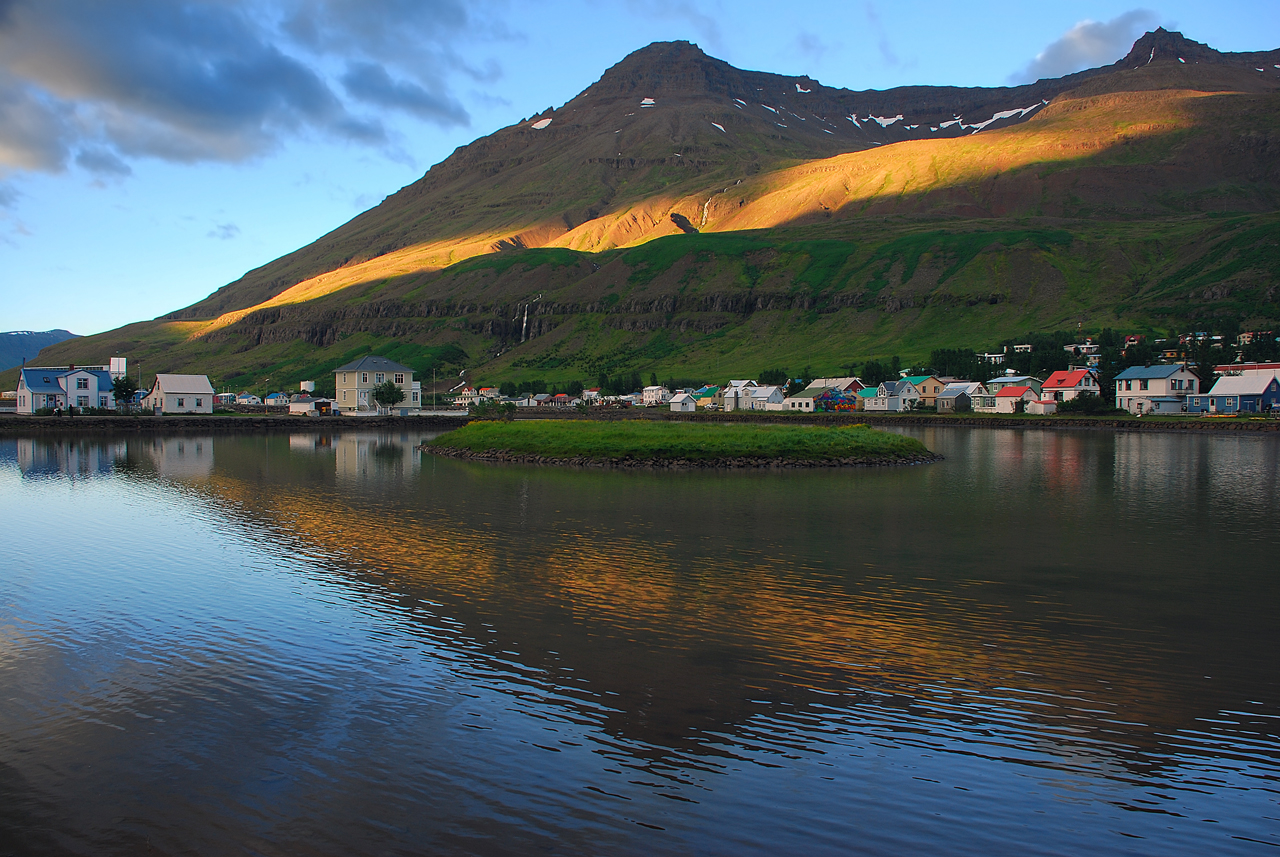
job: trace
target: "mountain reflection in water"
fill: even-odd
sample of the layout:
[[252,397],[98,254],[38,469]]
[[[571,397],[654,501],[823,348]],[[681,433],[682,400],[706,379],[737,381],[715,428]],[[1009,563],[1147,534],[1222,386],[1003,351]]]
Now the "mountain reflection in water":
[[16,574],[0,587],[0,672],[12,694],[0,703],[1,826],[40,850],[128,851],[144,840],[163,850],[364,853],[401,849],[465,853],[574,852],[994,852],[1229,853],[1279,844],[1280,699],[1274,655],[1280,590],[1273,561],[1278,443],[1272,438],[941,429],[912,431],[947,461],[917,468],[783,472],[625,473],[463,463],[414,452],[423,435],[362,433],[0,441],[0,479]]

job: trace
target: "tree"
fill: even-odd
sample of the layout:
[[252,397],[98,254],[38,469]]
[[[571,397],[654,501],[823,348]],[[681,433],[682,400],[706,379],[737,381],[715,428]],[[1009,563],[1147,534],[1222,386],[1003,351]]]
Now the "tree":
[[763,371],[759,375],[758,379],[763,385],[784,387],[790,380],[786,369],[782,368],[777,368]]
[[509,380],[501,382],[498,389],[503,397],[512,398],[518,395],[519,391],[518,385],[512,381]]
[[391,407],[396,405],[405,400],[404,391],[393,382],[389,380],[378,385],[373,388],[373,397],[376,403],[384,407]]
[[133,398],[139,389],[138,384],[126,374],[114,379],[112,383],[112,392],[118,407],[131,405]]
[[658,386],[658,381],[657,377],[656,373],[651,373],[650,382],[650,386]]

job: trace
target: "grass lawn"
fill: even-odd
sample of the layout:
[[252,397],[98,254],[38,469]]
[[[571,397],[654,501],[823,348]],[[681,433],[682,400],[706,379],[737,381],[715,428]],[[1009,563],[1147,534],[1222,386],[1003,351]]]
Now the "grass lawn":
[[928,449],[916,439],[861,426],[835,427],[734,424],[709,425],[675,422],[609,422],[556,420],[552,421],[473,422],[437,438],[430,446],[479,453],[498,451],[519,455],[534,455],[552,458],[584,458],[617,461],[626,459],[707,461],[740,458],[769,459],[785,461],[831,461],[848,459],[896,461],[930,456]]

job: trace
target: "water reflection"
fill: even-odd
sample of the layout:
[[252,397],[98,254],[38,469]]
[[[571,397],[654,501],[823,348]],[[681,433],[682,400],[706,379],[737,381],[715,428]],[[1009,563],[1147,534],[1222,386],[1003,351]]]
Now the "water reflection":
[[[492,466],[421,457],[418,435],[305,433],[156,441],[30,441],[26,451],[0,449],[22,475],[105,473],[176,487],[219,538],[240,534],[230,577],[222,560],[201,564],[138,610],[189,611],[219,583],[252,590],[268,568],[281,572],[287,593],[241,604],[252,627],[216,617],[217,644],[158,655],[144,633],[125,637],[166,665],[164,683],[152,687],[117,659],[84,667],[134,691],[110,708],[156,718],[188,717],[219,734],[198,758],[236,783],[219,751],[248,744],[247,764],[275,764],[288,800],[264,786],[232,804],[267,818],[262,849],[283,848],[275,800],[309,816],[335,853],[365,842],[343,802],[363,793],[367,818],[394,828],[425,802],[456,794],[460,808],[427,814],[441,850],[486,851],[471,838],[487,823],[506,831],[487,851],[577,842],[566,850],[848,850],[891,853],[904,850],[1128,850],[1118,832],[1156,839],[1159,853],[1229,851],[1250,839],[1274,842],[1280,708],[1273,654],[1280,586],[1269,571],[1276,446],[1269,438],[928,430],[917,433],[948,459],[938,466],[849,472],[644,474]],[[29,684],[35,649],[7,631],[10,674]],[[338,771],[316,730],[362,761]],[[74,732],[80,719],[60,710],[50,722]],[[17,615],[7,628],[42,626],[40,617]],[[636,838],[637,825],[666,828],[658,839]],[[210,719],[188,695],[230,713]],[[187,823],[205,829],[210,817],[194,810]],[[379,842],[413,842],[383,828]]]

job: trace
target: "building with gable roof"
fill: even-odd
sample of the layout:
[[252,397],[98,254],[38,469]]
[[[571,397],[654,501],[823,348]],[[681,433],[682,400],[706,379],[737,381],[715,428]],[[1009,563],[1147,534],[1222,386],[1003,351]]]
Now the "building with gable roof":
[[381,356],[367,355],[335,369],[335,409],[344,412],[365,412],[378,410],[378,406],[373,397],[374,388],[389,381],[401,389],[404,394],[402,405],[411,408],[420,408],[420,392],[414,388],[412,369]]
[[1200,378],[1196,372],[1184,365],[1178,364],[1161,364],[1150,366],[1131,366],[1117,374],[1115,380],[1115,406],[1135,414],[1155,412],[1164,413],[1181,413],[1184,409],[1186,396],[1199,392]]
[[43,409],[76,408],[115,409],[116,403],[112,388],[113,378],[111,372],[99,367],[24,367],[20,370],[14,410],[19,414],[33,414]]
[[157,375],[151,388],[143,400],[143,407],[162,413],[191,413],[212,414],[215,392],[206,375],[171,374],[162,373]]
[[1088,393],[1100,395],[1101,391],[1096,371],[1091,369],[1056,370],[1046,380],[1040,390],[1043,398],[1059,402],[1072,400],[1081,394]]
[[1266,411],[1280,410],[1280,374],[1252,374],[1226,376],[1219,379],[1207,394],[1188,396],[1187,401],[1187,411],[1195,413],[1216,413],[1221,414],[1244,413],[1260,413]]

